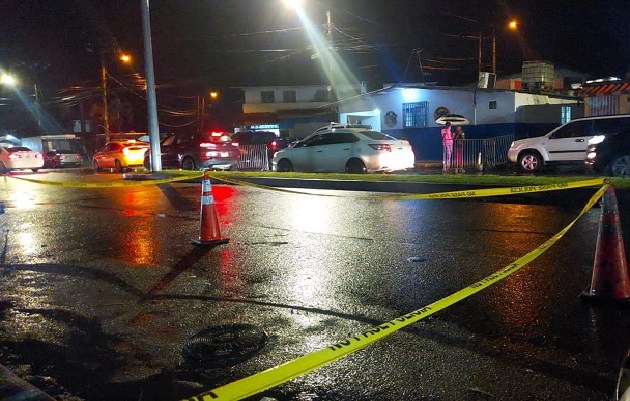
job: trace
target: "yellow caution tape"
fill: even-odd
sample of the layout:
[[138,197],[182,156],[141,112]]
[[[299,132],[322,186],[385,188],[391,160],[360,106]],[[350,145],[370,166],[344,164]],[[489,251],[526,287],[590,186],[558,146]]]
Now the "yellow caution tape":
[[155,185],[198,178],[202,177],[204,173],[196,172],[191,173],[185,173],[178,176],[161,179],[152,179],[148,178],[139,180],[119,181],[102,183],[88,182],[65,182],[45,180],[39,180],[30,178],[15,176],[7,176],[10,178],[34,183],[41,184],[77,188],[102,188],[125,187],[147,185]]
[[538,257],[565,235],[578,219],[594,206],[597,201],[610,185],[606,184],[595,193],[576,218],[562,230],[535,249],[504,268],[457,292],[419,309],[383,323],[362,333],[283,364],[190,398],[183,401],[240,400],[286,382],[297,377],[313,371],[323,366],[364,348],[404,327],[420,320],[452,305],[494,284],[522,268],[525,265]]
[[[577,188],[595,186],[599,186],[604,184],[604,178],[602,178],[562,183],[531,186],[508,187],[502,188],[491,188],[472,190],[468,190],[422,194],[390,195],[368,196],[354,196],[352,198],[365,199],[446,199],[493,196],[510,195]],[[333,196],[338,197],[341,195],[331,194],[323,194],[292,190],[261,185],[243,181],[233,180],[213,174],[209,174],[210,177],[220,181],[232,184],[288,193],[324,196]]]

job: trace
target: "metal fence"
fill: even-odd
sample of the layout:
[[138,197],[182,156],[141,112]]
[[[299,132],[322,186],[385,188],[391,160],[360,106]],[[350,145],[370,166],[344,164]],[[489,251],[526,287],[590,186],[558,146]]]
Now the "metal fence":
[[241,157],[237,165],[237,170],[268,171],[271,169],[271,161],[268,157],[268,146],[265,144],[260,144],[258,145],[240,145],[239,149],[241,153]]
[[474,139],[454,140],[449,161],[448,149],[444,145],[443,152],[443,170],[459,170],[473,169],[482,170],[485,168],[492,168],[500,164],[507,162],[507,152],[511,144],[514,140],[514,134],[508,135],[482,139]]

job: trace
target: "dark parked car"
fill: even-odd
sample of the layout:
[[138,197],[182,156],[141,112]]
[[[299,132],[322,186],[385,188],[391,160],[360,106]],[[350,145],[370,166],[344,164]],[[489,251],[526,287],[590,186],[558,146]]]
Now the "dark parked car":
[[82,165],[83,159],[81,154],[71,150],[61,150],[50,150],[44,154],[44,168],[54,168],[79,166]]
[[617,177],[630,177],[630,130],[626,130],[618,133],[607,135],[603,137],[597,137],[592,140],[586,152],[585,164],[587,168],[596,173],[603,175],[607,175]]
[[[212,132],[212,133],[191,134],[183,133],[173,134],[160,142],[162,167],[189,170],[216,169],[225,170],[234,169],[240,157],[239,149],[225,133]],[[145,153],[144,162],[145,167],[149,168],[150,150]]]

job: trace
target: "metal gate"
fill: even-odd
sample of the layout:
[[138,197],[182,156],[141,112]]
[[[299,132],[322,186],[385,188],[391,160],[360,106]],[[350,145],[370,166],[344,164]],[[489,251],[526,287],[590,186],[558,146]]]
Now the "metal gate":
[[241,157],[237,165],[237,170],[244,170],[267,171],[271,170],[271,161],[268,156],[269,152],[267,144],[261,144],[257,145],[242,145],[238,147],[241,153]]

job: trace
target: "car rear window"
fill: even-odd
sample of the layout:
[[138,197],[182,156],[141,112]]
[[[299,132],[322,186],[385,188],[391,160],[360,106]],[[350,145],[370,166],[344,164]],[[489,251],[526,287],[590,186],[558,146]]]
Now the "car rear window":
[[243,131],[236,133],[232,136],[232,140],[242,145],[267,144],[272,142],[278,138],[273,132],[263,131],[258,132],[246,131]]
[[374,131],[368,130],[370,131],[361,131],[361,135],[362,134],[374,140],[387,140],[389,141],[393,140],[397,140],[393,137],[380,132]]
[[26,147],[12,147],[10,148],[6,148],[6,149],[9,153],[25,151],[30,151],[32,150]]

